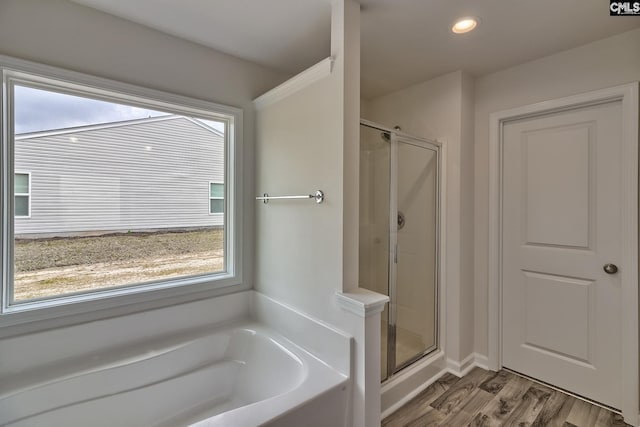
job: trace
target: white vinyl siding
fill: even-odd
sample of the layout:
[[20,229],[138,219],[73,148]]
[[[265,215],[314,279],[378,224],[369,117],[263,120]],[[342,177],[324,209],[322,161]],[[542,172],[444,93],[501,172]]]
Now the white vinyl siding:
[[19,217],[15,219],[15,235],[102,231],[125,232],[131,230],[149,230],[173,228],[215,227],[223,225],[224,215],[209,215],[210,201],[201,197],[202,182],[224,182],[224,137],[218,132],[187,118],[171,116],[119,124],[64,132],[15,136],[15,170],[29,170],[39,178],[31,184],[31,218],[27,221]]
[[31,203],[30,199],[31,179],[30,173],[16,172],[14,175],[14,215],[17,217],[21,217],[30,218],[30,205]]
[[224,183],[209,182],[209,214],[224,214]]

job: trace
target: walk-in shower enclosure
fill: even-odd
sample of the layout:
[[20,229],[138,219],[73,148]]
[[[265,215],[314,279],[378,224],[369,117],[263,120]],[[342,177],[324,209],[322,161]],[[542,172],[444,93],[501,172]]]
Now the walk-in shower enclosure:
[[438,348],[437,320],[439,212],[439,169],[440,154],[438,145],[371,122],[362,120],[360,131],[360,246],[359,268],[360,286],[390,296],[390,302],[382,315],[382,381],[386,380],[402,369]]

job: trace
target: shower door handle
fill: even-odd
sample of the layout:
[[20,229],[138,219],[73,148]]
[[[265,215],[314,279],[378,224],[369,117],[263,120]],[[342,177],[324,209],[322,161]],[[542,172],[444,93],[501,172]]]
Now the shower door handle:
[[399,245],[395,244],[394,249],[394,263],[397,264],[398,262],[398,246]]

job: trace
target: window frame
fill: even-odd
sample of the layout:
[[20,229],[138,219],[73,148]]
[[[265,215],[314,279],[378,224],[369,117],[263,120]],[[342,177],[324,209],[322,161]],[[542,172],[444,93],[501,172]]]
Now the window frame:
[[[24,197],[25,195],[28,199],[27,208],[28,210],[27,215],[21,215],[19,216],[14,213],[14,218],[26,219],[30,219],[32,210],[31,209],[31,195],[32,191],[31,172],[27,172],[15,170],[13,176],[14,174],[14,186],[15,184],[15,175],[27,175],[28,183],[28,193],[15,193],[14,189],[14,197],[19,196]],[[15,208],[15,198],[14,200],[14,210]]]
[[[103,78],[6,56],[0,55],[0,71],[2,79],[0,113],[1,146],[0,157],[0,175],[3,183],[0,187],[0,262],[2,266],[2,279],[0,297],[0,337],[17,330],[32,332],[51,327],[50,319],[56,319],[56,325],[71,324],[145,310],[206,298],[250,288],[243,283],[243,175],[242,171],[243,121],[243,110],[238,108]],[[10,283],[13,279],[14,209],[13,88],[15,84],[44,89],[54,89],[59,92],[195,117],[225,122],[225,263],[225,272],[205,275],[186,276],[142,284],[133,284],[42,300],[14,303]]]
[[[213,216],[214,215],[224,215],[224,209],[223,212],[211,212],[211,200],[223,200],[223,202],[226,198],[224,183],[222,182],[213,181],[209,181],[209,189],[208,187],[209,193],[209,215]],[[212,197],[211,194],[211,186],[212,184],[223,185],[223,196],[221,197]],[[224,204],[226,205],[226,203],[223,203]]]

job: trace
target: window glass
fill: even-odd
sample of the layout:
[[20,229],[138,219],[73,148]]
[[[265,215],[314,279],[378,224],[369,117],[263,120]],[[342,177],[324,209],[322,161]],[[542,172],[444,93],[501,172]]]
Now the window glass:
[[28,196],[15,196],[15,206],[14,208],[16,217],[17,216],[29,216],[29,203]]
[[24,174],[16,173],[14,179],[14,190],[16,194],[20,193],[25,194],[29,193],[29,174]]
[[[67,93],[55,84],[29,84],[22,79],[13,85],[14,171],[27,170],[39,179],[32,179],[30,189],[29,174],[15,174],[15,208],[13,255],[14,274],[9,280],[9,305],[144,284],[165,284],[172,279],[220,275],[228,270],[226,236],[227,217],[210,213],[224,213],[225,167],[228,122],[214,114],[208,119],[192,116],[177,108],[173,111],[142,107],[144,99],[135,105],[107,99],[102,91],[98,97],[90,88]],[[202,198],[202,182],[221,182],[210,187],[210,199]]]
[[210,197],[215,198],[223,198],[224,196],[224,184],[212,183],[210,185]]
[[224,211],[224,200],[220,199],[211,199],[210,202],[210,212],[213,213],[223,213]]

